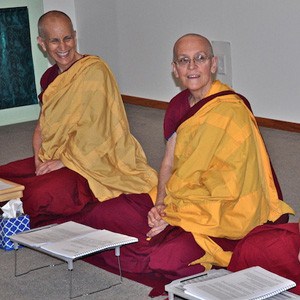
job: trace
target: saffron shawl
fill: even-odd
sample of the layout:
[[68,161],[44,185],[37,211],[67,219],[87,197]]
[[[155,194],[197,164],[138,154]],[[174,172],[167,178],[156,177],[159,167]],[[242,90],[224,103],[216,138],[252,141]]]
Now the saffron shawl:
[[140,193],[147,192],[157,184],[157,174],[148,164],[142,148],[135,138],[131,135],[123,104],[114,76],[104,61],[95,56],[86,56],[75,63],[66,71],[61,74],[48,86],[43,95],[43,103],[40,120],[42,131],[42,145],[39,156],[42,161],[60,159],[66,167],[78,173],[88,180],[89,185],[95,196],[101,201],[113,198],[123,193]]
[[[208,102],[192,116],[186,120],[178,127],[174,161],[174,167],[172,175],[166,186],[165,210],[166,214],[165,221],[174,226],[179,226],[185,230],[192,233],[196,241],[206,254],[194,263],[200,263],[209,270],[213,265],[227,267],[233,252],[223,250],[209,237],[214,237],[238,240],[245,236],[251,229],[268,221],[275,221],[282,215],[286,213],[294,213],[293,209],[279,199],[273,178],[269,158],[253,114],[239,97],[234,94],[215,98]],[[228,89],[228,87],[217,80],[213,85],[208,96]]]

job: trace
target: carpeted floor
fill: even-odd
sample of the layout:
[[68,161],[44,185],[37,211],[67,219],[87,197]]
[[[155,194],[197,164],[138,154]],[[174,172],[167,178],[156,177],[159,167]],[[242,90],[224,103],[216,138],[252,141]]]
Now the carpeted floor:
[[[14,255],[13,251],[6,252],[0,249],[0,272],[1,276],[0,285],[0,299],[14,300],[15,299],[25,300],[34,299],[69,299],[69,276],[66,264],[52,268],[46,268],[38,270],[17,278],[14,277]],[[147,154],[149,162],[154,168],[158,169],[161,161],[164,150],[164,144],[162,134],[162,123],[164,111],[160,110],[151,110],[141,107],[141,111],[138,107],[129,105],[128,118],[135,119],[135,123],[131,125],[132,131],[138,134],[142,133],[142,139],[141,143],[146,143],[150,141],[146,134],[154,134],[153,143],[157,142],[157,146],[149,150]],[[32,155],[32,135],[36,122],[32,121],[19,124],[4,126],[0,127],[0,165],[19,159],[25,158]],[[82,293],[99,289],[99,286],[106,286],[119,281],[119,276],[108,272],[82,261],[77,261],[74,265],[74,282],[78,283],[78,290],[73,294]],[[152,288],[130,280],[123,278],[123,283],[105,291],[87,296],[87,299],[150,299],[148,296]],[[19,249],[20,259],[20,265],[26,270],[48,264],[52,264],[55,259],[46,255],[25,248]],[[166,299],[166,296],[155,297],[156,300]]]
[[[8,300],[51,299],[69,299],[69,275],[65,264],[59,266],[37,270],[20,277],[14,278],[14,253],[0,250],[0,298]],[[300,217],[300,186],[299,182],[300,174],[299,156],[300,150],[300,134],[265,128],[260,128],[266,143],[286,201],[297,211],[297,215],[291,217],[289,221],[298,221]],[[155,109],[127,104],[126,109],[132,133],[140,142],[146,154],[150,165],[158,170],[164,153],[164,145],[162,129],[164,110]],[[32,155],[32,136],[36,121],[0,127],[0,165],[19,159],[28,157]],[[101,286],[106,286],[118,281],[119,277],[87,263],[82,261],[76,261],[74,267],[74,282],[78,292],[83,293],[97,289]],[[108,290],[88,296],[87,299],[149,299],[148,295],[151,288],[125,278],[123,283]],[[23,248],[18,251],[19,255],[18,265],[25,270],[53,263],[55,259],[37,252]],[[157,300],[166,299],[166,296],[159,296]]]
[[[296,216],[290,216],[290,222],[297,222],[300,218],[300,186],[299,182],[300,174],[300,164],[299,160],[300,146],[300,133],[290,132],[263,127],[260,128],[269,152],[274,168],[276,172],[283,192],[284,200],[292,206],[296,211]],[[156,109],[128,104],[125,106],[132,134],[137,138],[142,145],[148,159],[149,164],[157,170],[159,170],[160,164],[164,153],[163,122],[164,110]],[[0,165],[8,162],[27,157],[32,156],[32,136],[36,121],[4,126],[0,127]]]
[[[0,271],[1,275],[0,286],[0,298],[8,300],[32,300],[37,299],[50,300],[60,300],[69,299],[70,289],[70,271],[67,270],[67,264],[58,265],[53,267],[49,265],[61,263],[61,261],[44,254],[25,248],[19,248],[17,255],[17,268],[18,274],[37,268],[44,266],[48,267],[36,270],[21,276],[15,278],[15,256],[14,251],[6,251],[0,250]],[[120,277],[111,273],[105,271],[88,263],[79,260],[74,263],[73,275],[73,285],[72,296],[79,295],[85,293],[90,293],[120,282]],[[151,288],[127,279],[124,277],[122,283],[111,288],[100,292],[89,295],[85,298],[89,300],[96,299],[128,300],[137,299],[149,299],[148,294]],[[154,299],[167,299],[166,295]],[[77,299],[84,299],[82,297]]]

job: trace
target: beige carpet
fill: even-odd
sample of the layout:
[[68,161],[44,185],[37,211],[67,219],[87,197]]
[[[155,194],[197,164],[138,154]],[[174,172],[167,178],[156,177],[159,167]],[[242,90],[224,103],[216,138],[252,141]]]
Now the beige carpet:
[[[17,278],[14,277],[14,253],[0,250],[0,298],[8,300],[51,299],[69,299],[69,276],[66,265],[40,269]],[[298,221],[300,208],[300,165],[299,161],[300,145],[300,134],[265,128],[261,128],[264,137],[275,169],[282,188],[285,200],[297,211],[297,215],[290,218],[290,221]],[[149,163],[158,171],[164,150],[164,144],[162,132],[162,128],[164,111],[132,105],[126,105],[128,117],[132,132],[142,145],[148,158]],[[35,125],[35,121],[0,127],[0,165],[32,155],[32,134]],[[76,261],[74,269],[74,281],[80,293],[97,289],[101,286],[106,286],[118,281],[119,277],[84,262]],[[114,287],[106,291],[88,296],[86,299],[147,299],[150,288],[124,278],[123,284]],[[53,258],[28,249],[24,248],[19,250],[20,260],[19,266],[25,270],[53,263]],[[164,299],[167,297],[158,297],[157,299]]]

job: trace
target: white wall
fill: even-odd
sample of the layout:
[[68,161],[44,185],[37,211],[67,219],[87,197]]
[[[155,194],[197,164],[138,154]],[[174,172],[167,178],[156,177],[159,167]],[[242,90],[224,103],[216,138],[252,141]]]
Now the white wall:
[[59,10],[65,12],[72,20],[74,28],[76,29],[77,25],[75,11],[74,0],[43,0],[42,3],[43,1],[44,12],[46,12],[52,10]]
[[172,0],[74,0],[79,36],[79,45],[82,52],[101,55],[111,66],[117,78],[122,93],[130,95],[167,101],[179,91],[172,80],[170,64],[172,57],[172,47],[175,40],[183,34],[190,32],[200,33],[212,40],[227,41],[231,42],[232,74],[233,87],[239,92],[245,95],[252,104],[256,116],[299,123],[300,119],[300,86],[297,73],[300,69],[300,61],[296,58],[300,50],[300,16],[300,0],[292,0]]
[[81,1],[75,3],[76,18],[78,21],[77,25],[78,39],[78,47],[82,54],[94,54],[99,55],[108,62],[119,81],[121,73],[126,70],[123,66],[123,62],[120,63],[120,56],[122,52],[127,50],[122,48],[122,40],[118,37],[122,34],[121,29],[123,25],[119,22],[119,18],[117,10],[118,1],[113,0],[101,1]]
[[[150,0],[27,0],[9,0],[9,6],[22,2],[38,9],[43,5],[45,11],[53,9],[65,11],[73,20],[75,29],[77,29],[80,52],[100,55],[108,62],[116,76],[122,93],[140,97],[169,101],[179,90],[172,79],[170,63],[172,58],[172,45],[178,37],[188,32],[199,32],[212,40],[227,41],[231,43],[232,74],[233,86],[237,92],[244,94],[252,104],[256,116],[298,123],[300,122],[300,86],[297,74],[300,69],[300,62],[297,58],[300,48],[299,30],[300,26],[300,0],[294,0]],[[39,59],[38,71],[36,73],[37,82],[39,82],[41,68],[45,69],[46,59]],[[4,117],[12,123],[8,110],[0,111],[0,126]],[[8,1],[0,0],[0,7],[6,7]],[[24,113],[15,122],[24,120]],[[36,45],[36,41],[34,33],[32,42]]]

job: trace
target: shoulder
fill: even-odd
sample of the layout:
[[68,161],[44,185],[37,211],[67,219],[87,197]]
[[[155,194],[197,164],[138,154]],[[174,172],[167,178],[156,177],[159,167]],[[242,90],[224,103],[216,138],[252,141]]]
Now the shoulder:
[[41,89],[41,93],[38,96],[38,97],[41,103],[42,101],[43,93],[47,88],[54,80],[59,74],[59,70],[57,65],[55,64],[46,70],[42,76],[40,82]]
[[85,57],[80,60],[81,61],[79,66],[77,67],[80,68],[86,75],[87,76],[91,76],[98,80],[115,80],[114,74],[113,73],[106,61],[101,58],[101,57],[93,55],[86,55]]
[[234,95],[229,95],[224,97],[220,97],[216,99],[217,104],[215,107],[215,111],[219,111],[223,114],[230,115],[237,115],[241,114],[242,115],[247,115],[252,114],[252,113],[248,100],[246,103],[239,95],[235,94],[232,94]]
[[189,90],[184,90],[176,95],[176,96],[172,98],[168,105],[168,107],[165,114],[164,121],[164,134],[166,139],[167,139],[175,132],[177,127],[179,123],[182,118],[187,112],[190,109],[188,101],[188,98],[190,94]]
[[57,64],[54,64],[54,65],[47,69],[42,76],[40,82],[43,91],[44,90],[45,90],[50,83],[58,76],[59,72],[58,72],[59,70]]
[[189,89],[188,91],[187,89],[182,91],[172,98],[169,103],[166,111],[166,115],[173,115],[175,112],[176,116],[179,112],[180,115],[189,109],[188,98],[190,94]]
[[252,126],[256,123],[254,115],[252,113],[243,101],[239,98],[235,96],[230,97],[221,97],[214,100],[214,103],[212,103],[211,109],[208,109],[205,118],[207,123],[212,124],[220,129],[223,128],[226,132],[234,135],[238,135],[246,137],[252,132]]
[[180,92],[170,100],[168,107],[175,107],[182,106],[185,101],[187,101],[190,94],[189,90],[187,89],[184,90]]
[[81,60],[82,64],[83,64],[90,67],[90,68],[94,68],[103,70],[107,70],[110,71],[110,67],[109,66],[105,60],[98,56],[92,55],[85,55]]

